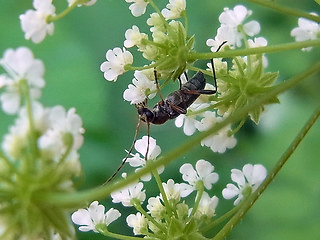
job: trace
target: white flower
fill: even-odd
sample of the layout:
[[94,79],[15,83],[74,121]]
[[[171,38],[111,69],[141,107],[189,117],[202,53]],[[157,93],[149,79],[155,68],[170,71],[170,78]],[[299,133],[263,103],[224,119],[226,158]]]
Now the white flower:
[[[299,18],[298,21],[298,27],[294,28],[290,33],[293,38],[294,36],[296,41],[301,41],[314,40],[319,38],[320,36],[320,24],[311,20],[303,18]],[[307,51],[312,49],[311,48],[311,47],[307,48],[302,49]],[[316,15],[318,14],[313,13],[310,14],[318,16]]]
[[31,39],[35,43],[39,43],[45,38],[46,34],[52,35],[54,30],[54,26],[52,22],[50,23],[47,22],[47,18],[50,16],[55,16],[55,8],[53,4],[52,5],[52,0],[34,0],[33,5],[36,11],[32,10],[27,10],[26,13],[19,16],[21,23],[22,30],[25,32],[25,39]]
[[125,35],[126,40],[124,41],[124,45],[127,49],[128,48],[135,46],[135,45],[138,46],[141,44],[142,39],[148,39],[147,35],[144,33],[140,33],[139,28],[137,26],[133,25],[131,29],[126,30]]
[[[196,118],[201,115],[195,115],[181,114],[176,118],[175,123],[176,127],[180,128],[181,127],[183,126],[183,130],[186,135],[189,136],[190,136],[195,132],[196,128],[196,127],[199,122]],[[198,111],[207,107],[210,106],[209,104],[205,103],[198,103],[194,102],[188,109],[188,113],[192,113],[194,111]]]
[[[15,124],[9,128],[9,133],[5,135],[2,143],[2,147],[5,153],[9,156],[14,159],[19,159],[25,152],[28,147],[29,142],[28,135],[30,132],[30,125],[27,110],[23,107],[19,112],[18,118],[15,120]],[[41,134],[47,129],[49,124],[48,121],[48,110],[44,109],[42,105],[37,102],[32,102],[32,112],[33,124],[36,131]]]
[[189,183],[191,187],[188,191],[187,189],[185,193],[186,195],[189,191],[189,194],[194,190],[196,189],[196,185],[198,181],[202,181],[205,188],[209,190],[212,188],[212,184],[216,183],[218,180],[218,174],[214,172],[214,167],[210,162],[203,160],[199,160],[196,164],[196,171],[191,164],[187,163],[188,164],[183,164],[180,168],[180,172],[182,175],[183,180]]
[[121,216],[120,212],[117,210],[112,208],[110,209],[105,213],[105,208],[103,205],[99,205],[98,201],[93,201],[87,209],[80,209],[73,213],[71,217],[73,222],[78,225],[82,225],[79,228],[80,231],[86,232],[91,230],[95,232],[99,232],[96,229],[96,225],[100,224],[104,224],[107,226]]
[[[265,38],[261,37],[258,37],[253,39],[248,39],[248,43],[250,48],[260,47],[267,46],[267,40]],[[267,67],[268,65],[268,61],[265,55],[263,53],[262,59],[262,63],[264,67]],[[247,63],[247,56],[244,57],[244,58]]]
[[147,208],[152,217],[157,218],[155,219],[160,219],[162,218],[162,214],[165,212],[165,208],[162,203],[161,200],[160,196],[155,196],[157,197],[150,197],[148,200]]
[[221,24],[217,31],[217,39],[227,41],[229,45],[234,45],[240,48],[241,44],[241,40],[243,39],[243,33],[239,31],[239,26],[242,26],[245,34],[249,36],[254,36],[260,32],[260,24],[256,21],[251,21],[247,23],[243,24],[244,20],[249,16],[250,16],[252,12],[247,10],[244,6],[240,5],[236,5],[232,11],[228,8],[225,8],[223,13],[219,16],[219,20]]
[[116,192],[111,193],[112,201],[112,202],[116,203],[120,203],[121,202],[123,206],[127,207],[129,206],[133,206],[131,200],[138,200],[141,204],[145,199],[146,197],[145,190],[142,191],[143,185],[143,183],[139,182],[130,185]]
[[38,144],[40,149],[45,150],[48,155],[49,151],[51,156],[55,161],[59,161],[60,157],[65,154],[68,148],[71,150],[66,158],[71,160],[76,165],[73,167],[79,167],[80,163],[78,161],[79,155],[78,157],[77,151],[82,145],[84,140],[82,134],[84,133],[84,129],[82,127],[82,121],[79,115],[76,114],[74,108],[72,108],[67,111],[61,106],[54,106],[50,111],[48,119],[50,126],[48,130],[38,139]]
[[126,0],[127,3],[134,3],[132,4],[131,4],[129,8],[131,11],[132,15],[136,17],[140,16],[144,14],[146,10],[146,6],[148,5],[148,1],[142,0]]
[[[254,165],[250,164],[246,164],[242,169],[242,171],[241,171],[237,169],[232,169],[231,172],[231,180],[237,184],[237,186],[233,184],[227,184],[227,187],[223,189],[222,194],[225,199],[230,199],[236,196],[238,196],[236,200],[234,201],[234,205],[237,205],[244,197],[244,196],[248,197],[248,192],[250,193],[255,191],[260,185],[263,182],[267,175],[267,171],[265,167],[263,165],[259,164]],[[250,191],[247,190],[249,189]]]
[[135,71],[134,76],[135,77],[132,81],[133,84],[129,84],[127,89],[125,90],[123,94],[123,98],[127,101],[131,101],[131,104],[135,104],[143,102],[146,98],[152,99],[156,94],[155,92],[154,93],[149,95],[148,93],[152,92],[151,91],[156,91],[156,86],[155,82],[151,80],[141,71]]
[[[161,152],[161,148],[157,145],[156,144],[156,140],[151,137],[149,137],[149,142],[148,140],[148,136],[143,136],[142,139],[137,140],[134,146],[135,146],[136,151],[140,152],[134,155],[130,154],[134,157],[128,158],[127,161],[132,167],[140,167],[135,170],[137,171],[142,168],[146,166],[147,162],[146,163],[145,156],[148,148],[148,150],[147,161],[151,161],[156,159],[157,157]],[[142,175],[141,180],[145,181],[149,181],[151,178],[151,174],[147,174],[143,176]],[[157,169],[159,174],[163,173],[164,167],[162,166]],[[142,157],[138,154],[141,153]],[[148,143],[149,145],[149,150],[148,147]]]
[[[90,6],[94,5],[97,1],[98,0],[88,0],[87,2],[82,4],[78,4],[77,7],[80,7],[84,5],[85,6]],[[68,6],[70,6],[74,4],[77,0],[67,0],[68,2]]]
[[131,53],[124,48],[123,49],[119,48],[115,48],[112,50],[108,50],[106,54],[106,57],[107,61],[103,62],[100,67],[100,70],[105,73],[104,74],[105,79],[109,81],[116,81],[118,76],[122,74],[126,71],[125,68],[126,65],[134,63],[133,62],[133,57]]
[[21,95],[22,94],[20,85],[21,81],[27,81],[29,89],[29,93],[31,100],[35,100],[41,96],[41,92],[40,89],[46,84],[43,78],[44,72],[44,66],[41,60],[35,59],[32,53],[27,47],[21,47],[16,50],[10,49],[6,50],[3,57],[0,61],[0,65],[7,71],[7,74],[0,75],[0,88],[6,87],[6,91],[1,95],[0,99],[2,103],[2,107],[3,111],[9,114],[15,114],[19,109],[21,102],[22,102]]
[[186,1],[184,0],[169,0],[169,4],[166,5],[166,9],[165,7],[161,12],[164,17],[168,20],[169,19],[173,19],[180,18],[183,11],[184,12],[186,8]]
[[133,228],[133,231],[135,235],[143,235],[147,234],[148,231],[147,228],[148,221],[147,221],[146,217],[139,212],[136,215],[132,214],[129,215],[126,219],[128,226]]
[[218,48],[222,45],[221,50],[222,49],[229,43],[223,45],[221,44],[226,41],[224,39],[220,39],[221,36],[218,35],[214,38],[216,39],[209,39],[206,41],[206,45],[212,48],[209,49],[213,52],[216,52]]
[[[215,196],[214,195],[211,199],[207,192],[203,192],[203,194],[199,203],[199,205],[195,214],[195,217],[199,219],[204,215],[208,217],[208,218],[212,218],[215,214],[215,210],[217,206],[219,199]],[[189,211],[191,212],[192,211],[192,207]]]
[[[176,201],[174,202],[179,202],[180,200],[181,195],[180,192],[180,184],[176,183],[174,183],[174,180],[170,179],[166,182],[168,183],[162,183],[162,185],[166,194],[167,199],[169,200],[171,199]],[[164,199],[162,198],[164,197],[160,196],[161,199]]]
[[[223,128],[217,133],[209,136],[201,141],[201,145],[204,146],[210,147],[213,152],[225,153],[223,152],[225,152],[227,148],[233,148],[236,144],[237,142],[233,135],[229,137],[229,131],[230,133],[231,129],[230,125],[227,125],[227,126]],[[221,117],[217,118],[215,113],[213,112],[208,111],[204,113],[204,117],[196,126],[199,131],[206,131],[216,123],[222,120],[222,118]]]
[[147,23],[149,26],[153,26],[150,29],[150,30],[152,33],[157,32],[165,32],[166,28],[166,27],[159,14],[157,13],[152,13],[151,15],[150,13],[150,18],[147,19]]

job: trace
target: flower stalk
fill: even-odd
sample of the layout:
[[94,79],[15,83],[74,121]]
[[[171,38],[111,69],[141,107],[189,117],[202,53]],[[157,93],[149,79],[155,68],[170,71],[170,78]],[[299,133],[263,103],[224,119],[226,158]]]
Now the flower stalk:
[[298,49],[310,47],[315,47],[320,46],[320,40],[316,39],[318,40],[311,40],[298,42],[288,43],[281,44],[263,47],[259,47],[246,49],[242,49],[230,50],[222,52],[201,53],[193,52],[188,53],[188,57],[186,57],[190,60],[201,59],[222,58],[231,58],[237,56],[255,55],[257,54],[270,53],[286,51],[296,49]]
[[294,152],[299,145],[307,134],[308,132],[318,119],[320,115],[320,104],[312,115],[297,135],[296,137],[281,157],[276,164],[265,180],[254,193],[253,193],[245,200],[241,206],[237,211],[237,212],[212,239],[215,240],[220,240],[224,239],[229,234],[236,224],[240,222],[243,217],[249,210],[264,191],[267,188],[277,175],[287,161]]
[[116,190],[124,187],[137,180],[144,175],[163,165],[168,165],[171,161],[188,152],[195,146],[201,142],[201,140],[218,131],[230,123],[239,121],[253,109],[263,103],[285,91],[295,86],[302,81],[320,71],[320,62],[318,62],[302,73],[280,84],[271,91],[268,95],[264,95],[249,105],[237,110],[231,115],[221,122],[218,123],[205,132],[203,132],[196,136],[190,138],[187,142],[161,157],[157,161],[153,161],[144,168],[127,177],[127,178],[119,182],[113,183],[109,185],[101,186],[91,189],[69,194],[51,193],[43,193],[35,197],[40,200],[55,205],[67,206],[97,199],[102,199],[109,195]]
[[269,8],[285,15],[290,15],[298,17],[300,17],[312,20],[317,22],[320,23],[320,17],[295,9],[289,7],[283,6],[271,1],[257,0],[247,0],[250,2],[258,4]]

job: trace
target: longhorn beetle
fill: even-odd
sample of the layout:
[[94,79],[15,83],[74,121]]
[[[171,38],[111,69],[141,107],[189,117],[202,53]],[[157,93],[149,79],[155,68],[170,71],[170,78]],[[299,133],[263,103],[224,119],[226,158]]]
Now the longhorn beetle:
[[[216,75],[215,73],[213,59],[210,60],[212,66],[213,76],[216,90],[204,90],[206,82],[204,75],[201,71],[198,71],[189,81],[186,73],[184,73],[188,81],[182,85],[181,82],[181,78],[179,77],[180,88],[177,90],[171,93],[164,99],[163,99],[158,82],[156,69],[154,70],[154,74],[157,90],[158,93],[161,99],[151,110],[147,107],[146,100],[142,103],[135,105],[137,109],[139,116],[139,120],[137,125],[133,143],[130,148],[126,156],[123,160],[121,164],[115,172],[108,179],[104,184],[108,183],[113,179],[123,166],[131,153],[137,138],[138,133],[138,129],[140,128],[141,121],[146,122],[148,127],[148,144],[145,159],[147,161],[147,157],[149,148],[149,131],[150,123],[159,125],[165,123],[167,120],[176,118],[181,114],[187,114],[187,108],[202,94],[209,94],[207,95],[215,94],[217,91]],[[216,51],[217,53],[226,42],[225,40],[218,48]]]

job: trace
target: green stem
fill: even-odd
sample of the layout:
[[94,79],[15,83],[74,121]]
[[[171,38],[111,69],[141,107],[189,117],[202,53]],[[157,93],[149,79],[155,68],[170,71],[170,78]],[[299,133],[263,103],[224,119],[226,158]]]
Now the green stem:
[[168,48],[167,47],[165,44],[158,43],[147,39],[142,39],[142,44],[147,45],[151,45],[164,49]]
[[200,188],[197,192],[195,203],[191,213],[188,218],[189,220],[192,219],[192,218],[196,212],[199,206],[199,202],[200,203],[204,190],[204,186],[202,181],[202,186]]
[[127,240],[131,240],[144,239],[141,237],[135,237],[119,234],[114,233],[110,232],[106,229],[105,225],[101,226],[101,228],[98,224],[96,227],[96,228],[98,232],[105,236],[108,236],[113,238],[114,239]]
[[27,82],[28,81],[24,79],[19,82],[21,87],[22,93],[25,99],[26,105],[27,114],[29,127],[28,138],[30,150],[30,155],[27,155],[26,158],[27,164],[26,162],[27,171],[31,171],[33,170],[35,166],[35,162],[39,154],[37,144],[37,138],[36,133],[33,116],[32,106],[32,102],[30,96],[30,91],[29,86]]
[[242,127],[245,123],[246,121],[246,119],[242,119],[236,128],[228,132],[228,136],[231,136],[237,133]]
[[217,219],[212,222],[204,227],[199,231],[203,233],[208,231],[212,229],[216,226],[223,222],[227,219],[234,215],[240,208],[243,204],[245,202],[241,202],[241,203],[233,208],[229,211],[224,214]]
[[165,207],[169,210],[168,213],[171,214],[172,214],[172,209],[167,197],[167,196],[163,187],[162,182],[158,173],[157,170],[156,170],[152,171],[152,172],[155,179],[160,192],[162,197],[163,203],[164,201]]
[[158,66],[160,64],[156,63],[153,63],[153,64],[142,66],[141,67],[137,67],[130,65],[125,66],[125,70],[128,71],[143,70],[153,68]]
[[168,22],[167,22],[159,9],[155,4],[153,0],[147,0],[148,3],[149,1],[149,3],[154,9],[158,14],[160,17],[165,26],[168,28]]
[[[11,161],[5,156],[1,150],[0,148],[0,160],[4,160],[2,161],[9,167],[11,172],[15,172],[15,168]],[[2,167],[3,169],[3,166]]]
[[183,16],[184,20],[186,33],[188,32],[188,28],[189,24],[188,17],[186,13],[186,11],[184,11],[180,14]]
[[70,133],[64,133],[68,138],[67,145],[68,143],[67,148],[66,150],[61,157],[58,162],[59,164],[63,163],[68,156],[73,146],[73,142],[74,144],[73,139],[74,141],[72,134]]
[[265,180],[254,193],[252,193],[244,203],[242,207],[218,233],[213,239],[216,240],[224,239],[248,211],[254,203],[260,196],[273,180],[293,153],[304,138],[308,132],[320,116],[320,104],[304,126],[291,144],[281,157],[271,172]]
[[189,138],[189,141],[185,143],[168,153],[164,155],[157,160],[152,162],[142,169],[129,176],[123,180],[109,184],[100,186],[92,189],[80,191],[68,194],[62,193],[52,193],[46,192],[40,193],[35,197],[40,201],[44,201],[48,204],[56,205],[71,206],[71,207],[76,203],[102,199],[109,195],[116,190],[120,189],[136,181],[142,176],[161,166],[165,166],[174,160],[188,152],[194,147],[200,144],[201,140],[217,132],[221,129],[229,124],[242,120],[247,114],[258,106],[270,101],[273,98],[283,92],[295,86],[303,80],[320,71],[320,62],[317,62],[304,72],[278,85],[268,94],[262,95],[250,104],[234,111],[229,117],[213,126],[207,131]]
[[[245,49],[250,49],[248,40],[247,35],[243,27],[243,25],[239,25],[238,27],[238,31],[242,34],[243,41],[244,43]],[[252,67],[252,64],[251,55],[248,55],[247,58],[247,66],[246,70],[248,74],[249,75],[250,75]]]
[[295,49],[300,49],[309,47],[313,47],[320,46],[320,40],[308,40],[310,41],[306,41],[287,43],[270,46],[261,47],[245,49],[230,50],[222,52],[199,53],[194,52],[190,52],[188,55],[188,61],[193,61],[201,59],[222,58],[231,58],[237,56],[255,55],[256,54],[270,53],[290,50]]
[[263,6],[270,8],[273,10],[277,11],[285,15],[291,15],[299,17],[301,17],[318,22],[319,24],[320,20],[320,17],[318,16],[312,15],[308,13],[298,10],[294,9],[284,6],[279,5],[272,1],[260,0],[247,0],[250,2],[262,5]]
[[160,230],[165,233],[166,231],[166,230],[163,225],[162,225],[156,221],[155,220],[155,219],[148,214],[141,206],[140,201],[138,204],[134,204],[134,207],[142,214],[151,222]]
[[62,12],[59,14],[55,16],[48,16],[46,20],[48,24],[49,23],[54,22],[64,17],[72,11],[77,5],[78,4],[76,0],[72,5],[67,8]]

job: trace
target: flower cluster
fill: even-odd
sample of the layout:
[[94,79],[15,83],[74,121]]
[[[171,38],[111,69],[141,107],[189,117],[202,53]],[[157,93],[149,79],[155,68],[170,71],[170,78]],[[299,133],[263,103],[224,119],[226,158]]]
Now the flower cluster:
[[[220,116],[228,115],[237,109],[254,102],[256,98],[268,91],[269,87],[273,84],[279,73],[264,73],[264,69],[267,65],[267,60],[264,55],[259,55],[250,55],[247,57],[234,57],[232,61],[232,66],[228,68],[218,68],[217,75],[218,78],[217,83],[219,87],[220,99],[217,100],[219,105],[217,109]],[[246,19],[253,13],[241,5],[236,5],[233,10],[226,8],[219,18],[221,25],[218,29],[215,39],[210,39],[207,41],[207,45],[212,47],[211,51],[215,51],[216,47],[222,40],[227,40],[230,48],[240,47],[244,44],[245,48],[252,48],[266,46],[268,41],[262,37],[254,37],[256,35],[260,32],[260,24],[256,21],[252,21],[246,22]],[[259,122],[260,115],[265,108],[263,104],[249,113],[250,119],[256,123]],[[276,98],[271,100],[268,104],[273,103],[277,103],[280,101]],[[248,39],[248,37],[253,37],[253,39]]]
[[[214,59],[217,81],[218,96],[210,101],[206,100],[201,106],[197,101],[189,109],[187,115],[179,117],[176,121],[176,126],[180,127],[184,124],[184,132],[188,135],[192,134],[196,129],[200,131],[206,131],[216,123],[221,121],[230,115],[235,110],[253,103],[260,96],[266,93],[277,78],[278,73],[265,73],[263,69],[267,66],[268,62],[265,56],[261,55],[251,55],[247,57],[234,57],[230,65],[220,59]],[[223,42],[227,40],[227,44],[223,45],[224,50],[237,48],[243,45],[247,48],[263,47],[267,45],[267,40],[262,37],[255,37],[260,31],[260,24],[256,21],[247,21],[247,18],[253,13],[241,5],[237,5],[233,9],[225,8],[223,13],[218,17],[221,24],[214,39],[208,39],[207,44],[211,49],[214,52],[221,47]],[[227,148],[232,148],[237,144],[234,135],[241,127],[245,123],[246,117],[232,130],[231,124],[220,130],[217,134],[209,136],[201,142],[202,145],[210,147],[212,151],[221,153],[225,152]],[[249,113],[251,120],[258,124],[261,113],[265,110],[265,106],[262,105],[257,107]],[[276,103],[280,102],[276,97],[265,104]],[[212,71],[212,65],[208,64],[209,70]],[[254,37],[253,39],[249,39],[249,37]],[[198,110],[199,108],[204,110]]]
[[[157,12],[151,14],[146,23],[150,26],[151,38],[148,34],[140,32],[139,26],[134,25],[125,32],[124,48],[116,48],[107,51],[106,57],[107,61],[101,64],[101,70],[108,81],[116,81],[118,76],[130,70],[135,70],[134,78],[123,94],[124,99],[133,104],[147,103],[146,99],[153,98],[158,89],[154,80],[165,80],[165,84],[170,80],[174,80],[179,77],[180,82],[183,83],[184,73],[196,59],[192,58],[194,37],[189,36],[182,22],[177,19],[182,17],[186,18],[186,0],[170,0],[169,4],[161,11],[152,4]],[[239,57],[233,57],[228,66],[226,62],[221,59],[214,59],[215,68],[210,64],[208,64],[209,69],[203,71],[210,75],[217,76],[217,86],[206,83],[205,89],[218,90],[217,96],[201,95],[188,109],[187,114],[178,116],[175,122],[177,127],[183,127],[184,132],[187,136],[194,134],[196,130],[201,132],[207,131],[217,123],[222,121],[237,109],[253,103],[260,96],[267,93],[277,77],[279,73],[265,73],[264,69],[268,64],[267,58],[262,54]],[[267,46],[266,38],[256,36],[260,31],[260,24],[254,20],[248,20],[253,12],[241,5],[237,5],[233,9],[225,8],[219,19],[221,24],[214,39],[208,39],[206,43],[210,47],[212,52],[220,50],[225,51],[241,47],[252,48]],[[230,124],[216,133],[202,140],[200,145],[209,147],[214,152],[223,153],[228,149],[234,148],[237,142],[234,135],[244,124],[246,116],[234,127]],[[133,55],[126,49],[136,47],[137,49],[150,64],[140,68],[133,67]],[[134,16],[139,16],[145,13],[149,1],[126,1],[132,3],[129,8]],[[258,124],[261,113],[265,110],[265,105],[260,105],[248,113],[252,121]],[[276,97],[265,104],[278,103],[278,98]]]
[[[6,50],[0,61],[0,63],[7,72],[0,75],[0,97],[3,111],[8,114],[16,114],[17,118],[4,137],[0,152],[1,174],[3,181],[0,185],[1,189],[5,188],[10,198],[1,199],[1,211],[6,213],[0,219],[4,228],[8,229],[0,238],[9,239],[15,239],[25,236],[38,238],[51,239],[45,234],[58,232],[72,236],[72,231],[66,217],[66,210],[51,208],[37,201],[35,196],[43,193],[58,192],[69,192],[74,190],[72,179],[80,174],[81,168],[78,151],[83,143],[83,135],[82,120],[75,112],[74,108],[67,110],[63,106],[44,107],[38,100],[41,95],[41,89],[45,83],[43,78],[44,72],[44,66],[41,60],[35,59],[32,52],[27,47],[21,47],[15,50],[11,49]],[[26,211],[25,217],[15,218],[20,214],[19,211]],[[26,223],[31,219],[39,219],[32,225]],[[45,216],[52,215],[51,211],[56,213],[55,217],[49,219]],[[55,224],[56,220],[65,223],[59,227]],[[41,231],[45,228],[51,231]],[[15,231],[13,236],[10,229]]]
[[[36,10],[28,10],[23,14],[19,16],[21,24],[21,27],[24,33],[27,40],[30,39],[35,43],[39,43],[43,41],[47,34],[52,35],[54,31],[54,23],[53,25],[54,18],[60,18],[55,14],[56,9],[54,5],[52,4],[52,0],[33,0],[33,5]],[[67,0],[68,2],[69,8],[73,8],[75,6],[90,6],[94,4],[97,0]]]
[[[146,23],[150,26],[150,32],[151,36],[145,33],[141,33],[139,27],[134,25],[125,32],[124,48],[116,48],[108,50],[106,56],[107,61],[101,64],[100,68],[107,80],[112,81],[116,81],[118,76],[129,70],[136,70],[132,65],[133,61],[132,54],[126,49],[136,47],[146,60],[151,61],[151,64],[143,67],[147,71],[135,71],[134,78],[132,82],[124,93],[124,99],[131,102],[131,104],[135,104],[143,102],[147,98],[151,98],[155,95],[156,87],[154,82],[155,78],[153,71],[155,67],[159,77],[163,79],[171,79],[175,80],[178,76],[182,74],[186,67],[187,63],[193,61],[188,59],[187,54],[192,50],[194,39],[186,35],[186,30],[181,22],[175,19],[185,15],[186,4],[185,0],[170,0],[170,3],[161,11],[159,10],[151,14]],[[149,1],[125,0],[131,4],[129,8],[134,16],[138,17],[145,13]]]
[[[166,182],[158,183],[160,194],[154,197],[151,197],[146,200],[146,190],[143,189],[143,183],[139,182],[133,183],[126,187],[118,191],[111,194],[113,203],[120,203],[125,207],[135,207],[139,212],[130,214],[126,218],[128,226],[132,228],[134,235],[141,235],[146,238],[155,239],[166,239],[181,236],[190,239],[203,239],[203,234],[202,230],[206,226],[211,224],[216,217],[216,210],[219,200],[217,196],[212,196],[204,190],[211,190],[213,185],[218,181],[218,174],[214,171],[214,167],[210,162],[203,160],[199,160],[194,167],[190,164],[183,164],[180,168],[180,172],[185,183],[175,183],[173,179],[170,179]],[[242,171],[237,169],[232,169],[231,179],[237,183],[238,187],[232,184],[227,184],[227,188],[223,189],[222,194],[225,199],[230,199],[237,196],[235,203],[236,204],[245,199],[256,190],[266,177],[266,169],[261,165],[256,165],[246,164]],[[96,232],[98,231],[107,236],[110,234],[108,226],[112,221],[108,219],[116,220],[121,214],[112,208],[106,213],[104,207],[95,201],[90,206],[87,210],[83,209],[78,210],[72,215],[72,219],[75,224],[80,225],[79,230],[84,231],[92,230]],[[194,201],[188,201],[189,203],[193,202],[193,207],[186,203],[186,198],[191,197],[194,190],[196,192]],[[148,211],[144,210],[143,206],[145,201],[147,202],[145,207]],[[125,236],[116,234],[123,239]]]

